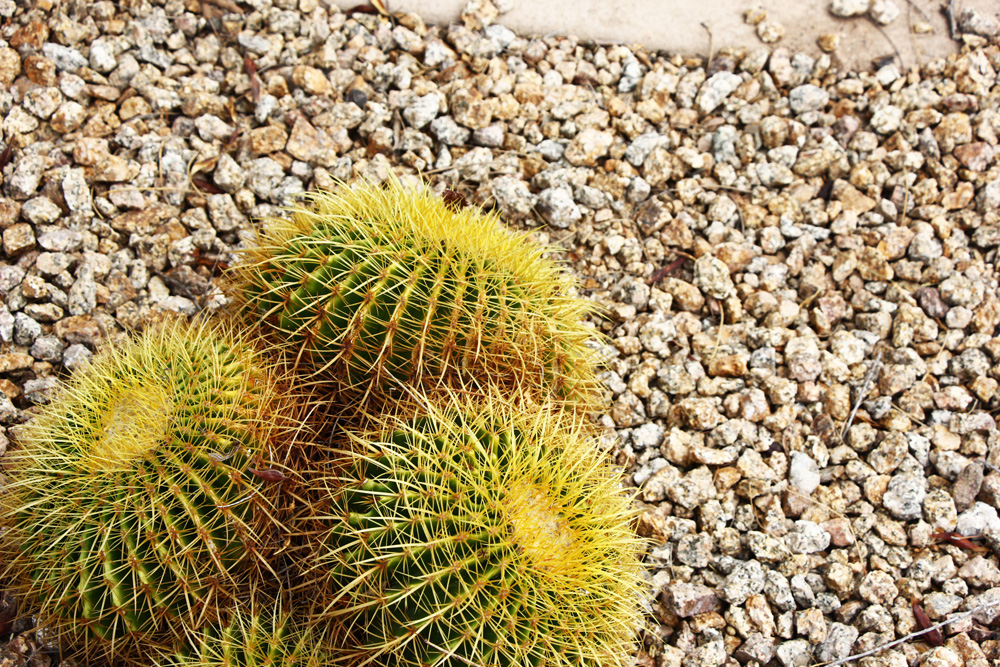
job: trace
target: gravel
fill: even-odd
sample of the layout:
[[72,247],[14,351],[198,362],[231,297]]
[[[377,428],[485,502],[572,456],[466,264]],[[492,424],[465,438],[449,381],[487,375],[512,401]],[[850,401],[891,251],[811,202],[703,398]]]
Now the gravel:
[[[610,453],[637,494],[638,529],[648,540],[649,618],[635,655],[641,665],[804,665],[834,660],[893,641],[917,629],[914,602],[936,621],[1000,598],[1000,435],[994,417],[1000,405],[1000,300],[996,262],[1000,238],[1000,55],[997,18],[966,9],[958,15],[963,52],[904,72],[893,62],[871,72],[842,71],[830,55],[719,49],[712,61],[558,37],[522,37],[502,26],[503,14],[487,0],[470,3],[460,25],[429,27],[417,15],[347,15],[323,0],[254,0],[243,13],[225,14],[212,3],[147,0],[121,5],[101,0],[78,12],[81,3],[15,5],[0,32],[0,100],[4,145],[13,144],[1,191],[0,445],[49,398],[55,378],[85,367],[96,351],[165,311],[187,314],[224,307],[219,270],[250,237],[254,224],[307,191],[350,179],[422,174],[555,247],[605,314],[594,323],[606,336],[608,412],[599,417]],[[946,642],[919,663],[978,667],[1000,659],[1000,644],[984,625],[1000,612],[995,606],[942,628]],[[898,19],[903,4],[892,0],[832,0],[830,12],[888,23]],[[870,666],[917,664],[919,639],[869,657]],[[745,17],[769,40],[784,30],[753,9]],[[9,650],[33,650],[22,636]]]

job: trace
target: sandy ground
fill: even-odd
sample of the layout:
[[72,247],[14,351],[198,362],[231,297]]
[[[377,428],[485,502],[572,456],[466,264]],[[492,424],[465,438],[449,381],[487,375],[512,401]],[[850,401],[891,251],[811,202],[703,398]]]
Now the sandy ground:
[[[866,17],[843,19],[831,15],[827,9],[828,0],[701,0],[694,2],[681,0],[506,0],[510,9],[499,20],[520,34],[568,34],[603,42],[640,43],[648,47],[674,53],[708,55],[710,50],[725,46],[755,48],[763,46],[753,26],[744,23],[743,12],[754,7],[763,7],[769,21],[775,21],[785,29],[785,37],[770,46],[790,48],[793,52],[821,53],[815,41],[821,35],[834,32],[842,35],[836,55],[851,68],[867,69],[873,60],[898,54],[904,66],[911,66],[954,51],[958,44],[950,38],[941,0],[893,0],[901,11],[899,17],[886,26],[880,26]],[[417,11],[427,22],[445,23],[457,20],[466,0],[388,0],[390,11]],[[966,7],[996,14],[1000,7],[995,0],[952,0],[956,14]],[[915,35],[909,27],[920,22],[929,24],[933,32]],[[364,0],[335,0],[340,7],[351,8]]]

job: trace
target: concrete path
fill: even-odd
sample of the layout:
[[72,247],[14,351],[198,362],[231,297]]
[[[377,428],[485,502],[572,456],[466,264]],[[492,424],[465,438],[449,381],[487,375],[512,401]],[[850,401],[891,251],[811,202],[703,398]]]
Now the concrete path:
[[[510,9],[498,20],[521,35],[570,34],[599,42],[640,43],[652,49],[674,53],[709,55],[709,29],[715,51],[724,46],[742,46],[753,49],[764,45],[755,32],[755,27],[744,22],[744,11],[754,7],[763,7],[767,19],[783,27],[786,36],[771,46],[820,55],[816,39],[822,34],[840,34],[840,44],[835,54],[848,66],[867,70],[872,61],[898,53],[906,67],[955,51],[958,44],[950,38],[947,21],[941,10],[942,0],[892,0],[900,15],[887,26],[881,26],[866,17],[843,19],[835,17],[828,11],[828,0],[505,0]],[[430,23],[446,23],[458,20],[466,0],[387,0],[391,11],[414,11]],[[996,17],[1000,4],[995,0],[951,0],[957,13],[967,7],[975,8]],[[915,35],[909,27],[918,23],[930,24],[932,33]],[[346,8],[361,4],[365,0],[335,0],[339,6]]]

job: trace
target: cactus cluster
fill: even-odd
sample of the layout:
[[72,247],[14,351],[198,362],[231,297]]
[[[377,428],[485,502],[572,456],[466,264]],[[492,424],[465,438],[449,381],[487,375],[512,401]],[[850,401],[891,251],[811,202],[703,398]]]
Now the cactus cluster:
[[590,302],[572,295],[573,278],[545,256],[546,249],[502,227],[496,217],[471,206],[457,211],[427,188],[406,188],[393,178],[383,186],[359,185],[334,193],[317,193],[285,218],[269,221],[235,273],[236,295],[247,315],[275,333],[303,366],[343,389],[384,390],[391,381],[426,385],[459,377],[465,383],[484,377],[525,379],[561,398],[591,404],[598,394],[593,373],[592,331],[581,321],[591,310]]
[[331,593],[324,615],[351,622],[360,657],[402,667],[429,665],[624,665],[638,622],[638,540],[630,524],[629,498],[620,489],[618,477],[601,457],[581,423],[553,409],[527,410],[500,395],[468,399],[449,394],[442,400],[421,400],[398,415],[373,415],[374,427],[345,435],[344,449],[335,458],[342,467],[316,481],[328,504],[314,508],[309,519],[327,529],[307,531],[318,535],[313,550],[315,571]]
[[598,666],[626,664],[639,619],[639,542],[618,476],[598,450],[594,428],[583,414],[602,404],[594,369],[594,333],[583,321],[592,307],[575,295],[571,276],[545,256],[549,250],[501,227],[496,217],[474,208],[455,210],[425,187],[409,188],[392,178],[384,187],[361,185],[313,195],[284,219],[269,221],[232,275],[237,317],[225,323],[167,321],[102,352],[88,368],[77,372],[19,435],[19,446],[2,461],[10,482],[0,493],[0,555],[25,605],[66,644],[116,662],[174,667],[317,667],[334,661],[402,667]]
[[265,554],[275,522],[275,489],[248,472],[269,455],[283,399],[271,367],[246,338],[225,327],[174,322],[152,329],[142,337],[109,349],[85,371],[74,375],[52,402],[25,428],[21,446],[4,458],[11,482],[0,496],[6,563],[23,597],[37,602],[42,621],[57,633],[71,635],[88,646],[105,646],[115,654],[127,654],[140,643],[160,641],[181,633],[199,618],[211,614],[221,598],[234,593]]

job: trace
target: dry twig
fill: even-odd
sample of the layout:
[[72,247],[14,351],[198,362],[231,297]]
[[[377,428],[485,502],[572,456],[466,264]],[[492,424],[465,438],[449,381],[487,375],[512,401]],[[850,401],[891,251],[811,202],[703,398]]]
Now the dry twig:
[[948,0],[947,4],[941,5],[941,10],[945,15],[948,21],[949,29],[949,33],[952,40],[960,41],[959,33],[955,16],[955,11],[954,0]]
[[857,398],[847,421],[841,433],[841,441],[845,438],[847,432],[853,423],[861,403],[867,394],[874,379],[881,365],[882,351],[878,350],[871,366],[865,376]]

